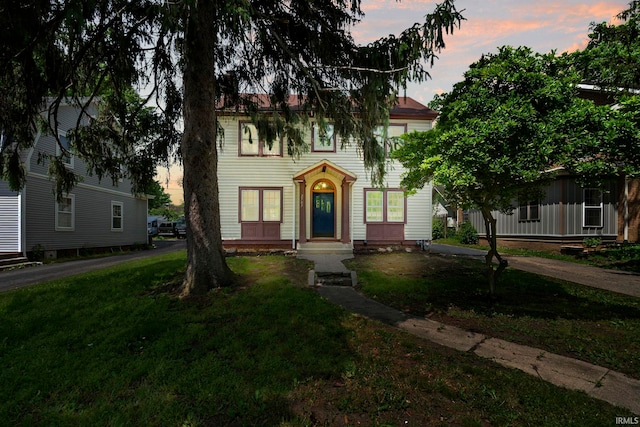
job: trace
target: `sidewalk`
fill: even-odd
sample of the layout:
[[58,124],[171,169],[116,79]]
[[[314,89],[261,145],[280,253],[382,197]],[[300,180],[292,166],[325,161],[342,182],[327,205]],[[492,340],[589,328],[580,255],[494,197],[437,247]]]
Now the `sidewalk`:
[[[428,319],[409,316],[402,312],[374,301],[360,294],[352,286],[318,286],[317,291],[324,298],[352,312],[382,322],[441,345],[487,358],[507,367],[515,368],[558,386],[586,392],[590,396],[629,410],[640,416],[640,381],[630,378],[623,374],[578,360],[464,330]],[[310,273],[310,285],[315,285],[313,278],[317,272],[342,273],[348,271],[341,261],[349,257],[340,257],[324,255],[320,257],[308,256],[304,258],[314,262],[316,269]],[[535,273],[556,277],[562,266],[553,262],[544,273],[540,263],[514,262],[509,259],[513,268],[535,269]],[[574,282],[584,279],[595,280],[596,275],[585,274],[584,265],[578,265],[580,273],[567,271],[566,275]],[[633,290],[633,283],[616,288],[616,292]],[[609,289],[610,278],[608,282],[596,282],[597,287]],[[484,253],[468,253],[460,256],[476,256]],[[449,255],[456,255],[451,248],[445,248]],[[355,283],[355,274],[351,274]],[[638,276],[629,276],[639,280]],[[640,289],[640,282],[635,289]],[[573,269],[564,265],[567,270]]]

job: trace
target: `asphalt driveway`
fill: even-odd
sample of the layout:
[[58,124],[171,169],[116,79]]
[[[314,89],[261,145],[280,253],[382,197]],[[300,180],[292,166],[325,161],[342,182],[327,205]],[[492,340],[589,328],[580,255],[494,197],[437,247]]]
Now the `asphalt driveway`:
[[158,240],[153,243],[157,246],[153,249],[99,258],[76,260],[49,264],[12,270],[0,271],[0,292],[19,288],[51,280],[57,279],[119,264],[125,262],[180,250],[186,249],[186,240]]

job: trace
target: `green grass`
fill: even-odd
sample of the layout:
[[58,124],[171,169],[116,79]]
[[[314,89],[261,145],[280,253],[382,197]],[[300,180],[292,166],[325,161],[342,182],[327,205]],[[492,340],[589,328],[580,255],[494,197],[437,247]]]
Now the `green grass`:
[[497,299],[493,300],[487,294],[488,288],[481,263],[473,260],[445,259],[417,254],[398,253],[386,256],[361,256],[349,265],[357,270],[362,292],[382,302],[419,316],[425,316],[474,331],[577,358],[640,378],[640,299],[539,276],[513,269],[507,269],[503,274],[497,287]]
[[128,263],[82,275],[0,294],[0,425],[95,426],[232,426],[383,425],[612,425],[614,418],[628,413],[580,393],[561,389],[517,371],[504,368],[472,355],[448,349],[342,311],[305,286],[308,263],[281,256],[229,258],[230,265],[243,278],[239,287],[211,292],[208,297],[185,302],[165,293],[184,270],[185,256],[183,252]]

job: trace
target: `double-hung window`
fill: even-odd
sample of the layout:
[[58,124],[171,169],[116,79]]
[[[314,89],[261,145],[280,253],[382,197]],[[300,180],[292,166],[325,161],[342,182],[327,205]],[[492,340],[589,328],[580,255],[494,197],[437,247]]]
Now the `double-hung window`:
[[73,194],[69,194],[56,201],[55,218],[55,231],[73,231],[75,228],[75,197]]
[[314,122],[312,129],[312,152],[336,152],[336,136],[334,132],[334,126],[331,124],[327,124],[323,130],[320,125]]
[[74,156],[70,152],[71,149],[70,142],[66,134],[58,134],[59,144],[56,144],[56,155],[62,158],[62,160],[65,166],[72,169],[74,166]]
[[123,231],[123,203],[119,202],[111,201],[111,231]]
[[585,188],[583,191],[583,227],[587,228],[592,227],[603,227],[603,199],[602,190],[595,188]]
[[240,156],[271,156],[282,157],[282,145],[281,140],[277,138],[270,142],[264,141],[259,139],[258,131],[255,125],[245,122],[240,122],[239,137],[239,150]]
[[275,240],[280,238],[280,225],[283,219],[283,192],[282,188],[253,188],[243,187],[239,189],[239,221],[241,225],[242,238],[252,240]]
[[380,144],[384,146],[385,154],[387,158],[400,142],[399,137],[407,132],[407,124],[401,124],[391,123],[386,127],[386,130],[384,126],[377,126],[374,131],[374,135]]
[[406,219],[406,199],[402,190],[396,189],[376,190],[378,189],[365,189],[365,223],[404,223]]
[[538,200],[530,201],[520,203],[518,210],[519,210],[519,221],[523,222],[528,221],[536,221],[540,220],[540,204]]

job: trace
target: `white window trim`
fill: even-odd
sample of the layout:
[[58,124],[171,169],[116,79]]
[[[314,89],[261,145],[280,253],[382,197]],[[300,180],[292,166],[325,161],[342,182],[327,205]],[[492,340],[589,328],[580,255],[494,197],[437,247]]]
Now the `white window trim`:
[[55,231],[75,231],[75,194],[68,194],[62,198],[69,198],[71,201],[71,227],[64,227],[59,225],[59,203],[56,199],[55,204]]
[[[69,162],[63,162],[66,167],[70,169],[74,169],[74,160],[75,156],[73,154],[69,154]],[[59,156],[58,157],[63,155],[63,153],[57,141],[55,141],[56,149],[56,156]],[[67,132],[59,131],[58,133],[58,137],[63,137],[68,140],[66,133]]]
[[[582,224],[583,228],[602,228],[604,219],[603,198],[603,194],[602,190],[595,188],[584,188],[583,191],[582,214]],[[600,220],[599,225],[587,225],[586,222],[587,215],[586,214],[587,210],[596,210],[596,209],[600,211]],[[600,195],[600,205],[586,205],[586,192],[590,190],[599,191]]]
[[[124,203],[122,202],[115,201],[111,201],[111,216],[110,214],[111,222],[111,231],[116,232],[123,232],[124,230]],[[120,228],[114,228],[113,226],[114,214],[114,206],[120,206]]]
[[[388,157],[395,147],[392,147],[391,144],[395,138],[398,138],[408,132],[408,127],[407,123],[389,123],[386,128],[387,138],[383,139],[385,131],[385,125],[379,125],[374,129],[374,134],[379,143],[383,144],[385,152],[385,156]],[[388,135],[398,132],[391,131],[391,129],[401,129],[401,133],[398,135]]]
[[[365,188],[364,209],[364,222],[367,224],[406,224],[407,220],[407,198],[402,189],[396,188],[381,189],[369,188]],[[389,220],[389,209],[388,194],[391,193],[403,193],[403,220]],[[367,205],[368,193],[381,192],[382,194],[382,220],[374,219],[370,219],[368,216],[368,203]]]
[[337,138],[335,133],[334,124],[327,124],[326,127],[327,133],[330,133],[331,136],[323,139],[331,143],[327,145],[322,145],[322,139],[320,136],[320,125],[315,121],[312,125],[312,152],[327,153],[333,153],[337,151],[336,144]]
[[[239,136],[238,155],[241,157],[268,157],[279,158],[283,157],[283,143],[282,138],[278,137],[273,142],[274,144],[278,143],[278,148],[277,152],[273,152],[273,145],[271,149],[268,148],[268,142],[260,139],[258,135],[257,127],[252,123],[243,121],[239,123]],[[246,130],[245,128],[249,128],[251,135],[255,133],[255,141],[252,140],[251,144],[256,144],[257,152],[253,153],[247,153],[243,152],[243,141],[245,136]]]
[[[240,187],[239,190],[238,223],[282,223],[283,221],[284,210],[283,187]],[[279,192],[280,212],[279,218],[275,220],[264,220],[264,213],[265,206],[264,201],[264,191],[275,191]],[[257,206],[258,220],[247,220],[243,219],[243,214],[242,195],[244,191],[257,191],[258,195],[258,202]]]

